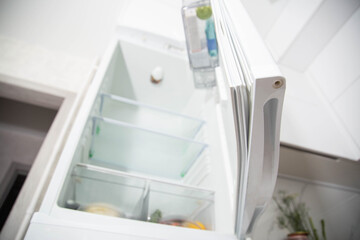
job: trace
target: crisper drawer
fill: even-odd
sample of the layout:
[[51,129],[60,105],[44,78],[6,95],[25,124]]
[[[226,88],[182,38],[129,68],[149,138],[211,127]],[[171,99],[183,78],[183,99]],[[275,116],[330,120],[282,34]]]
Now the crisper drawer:
[[198,188],[147,179],[130,175],[122,172],[84,164],[77,164],[74,168],[67,182],[62,189],[58,203],[60,207],[97,214],[151,222],[192,228],[212,230],[214,227],[213,218],[213,204],[214,192]]

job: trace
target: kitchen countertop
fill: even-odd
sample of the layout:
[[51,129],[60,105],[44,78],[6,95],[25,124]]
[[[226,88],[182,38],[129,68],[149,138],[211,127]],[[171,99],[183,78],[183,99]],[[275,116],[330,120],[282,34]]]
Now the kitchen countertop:
[[82,84],[87,80],[93,65],[93,62],[88,59],[78,57],[63,53],[51,51],[40,46],[30,44],[13,39],[2,37],[0,36],[0,74],[23,80],[15,82],[2,77],[0,81],[14,84],[21,87],[30,88],[37,87],[40,91],[55,95],[57,89],[59,90],[57,95],[61,95],[61,92],[66,91],[77,94],[81,89]]

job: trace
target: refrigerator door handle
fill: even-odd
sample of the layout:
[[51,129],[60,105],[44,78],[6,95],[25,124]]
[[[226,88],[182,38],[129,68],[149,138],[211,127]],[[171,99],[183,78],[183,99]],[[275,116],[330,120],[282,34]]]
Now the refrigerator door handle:
[[280,143],[280,128],[283,100],[285,89],[285,79],[282,77],[269,77],[271,78],[256,79],[252,99],[253,106],[251,110],[249,138],[248,165],[244,215],[241,233],[242,237],[252,232],[254,225],[256,221],[263,211],[267,204],[271,201],[276,182],[278,170]]

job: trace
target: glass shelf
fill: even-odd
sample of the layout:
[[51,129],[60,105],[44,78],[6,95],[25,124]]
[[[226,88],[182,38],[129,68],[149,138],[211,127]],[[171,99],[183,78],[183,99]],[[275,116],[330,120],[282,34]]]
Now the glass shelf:
[[120,121],[136,125],[137,126],[178,136],[193,139],[199,131],[205,122],[201,120],[164,109],[150,105],[145,104],[129,99],[109,94],[104,93],[100,95],[101,99],[100,115],[104,117],[111,118]]
[[155,131],[112,119],[101,117],[93,117],[93,124],[92,139],[88,162],[95,165],[120,170],[126,172],[135,172],[178,180],[185,176],[189,169],[207,146],[206,144],[200,142]]
[[98,214],[166,224],[183,226],[209,230],[213,229],[214,211],[213,206],[214,192],[198,188],[175,184],[138,177],[118,171],[86,164],[77,164],[69,176],[62,190],[58,204],[61,207]]

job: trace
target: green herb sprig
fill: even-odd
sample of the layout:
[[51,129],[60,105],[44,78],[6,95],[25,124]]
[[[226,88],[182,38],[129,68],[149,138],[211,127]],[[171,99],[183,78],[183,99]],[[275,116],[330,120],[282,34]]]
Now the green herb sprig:
[[297,194],[288,194],[284,191],[279,191],[278,196],[273,198],[276,205],[279,210],[279,213],[277,217],[277,222],[280,229],[287,229],[290,233],[301,232],[305,232],[309,234],[308,236],[310,240],[326,240],[325,225],[325,221],[321,218],[321,228],[322,238],[320,239],[318,235],[317,229],[315,227],[306,207],[305,203],[296,201]]

